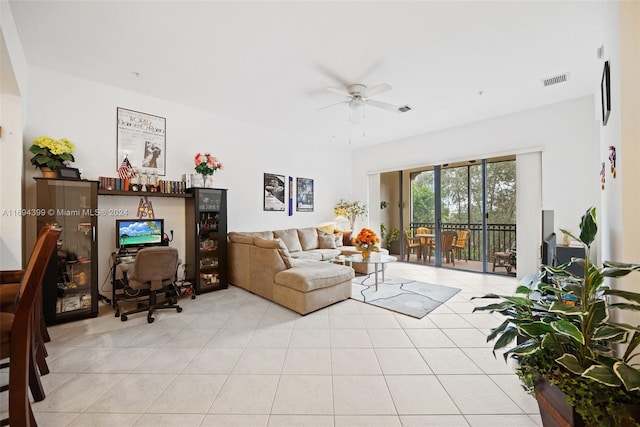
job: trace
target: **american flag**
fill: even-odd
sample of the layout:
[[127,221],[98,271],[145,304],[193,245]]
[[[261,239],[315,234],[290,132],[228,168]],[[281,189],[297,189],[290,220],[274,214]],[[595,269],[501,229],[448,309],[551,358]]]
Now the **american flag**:
[[128,157],[125,157],[123,161],[118,170],[119,175],[121,179],[133,178],[137,176],[131,164],[128,159]]

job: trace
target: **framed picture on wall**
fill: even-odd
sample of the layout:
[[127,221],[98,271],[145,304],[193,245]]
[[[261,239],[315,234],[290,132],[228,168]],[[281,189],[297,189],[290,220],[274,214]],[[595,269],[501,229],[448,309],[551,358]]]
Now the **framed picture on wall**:
[[297,178],[296,189],[297,189],[296,198],[296,210],[300,212],[313,212],[314,208],[314,183],[313,179],[303,178]]
[[285,211],[285,176],[267,173],[264,173],[263,189],[264,193],[264,211]]
[[116,170],[119,169],[124,159],[127,157],[133,168],[140,173],[145,172],[149,175],[156,174],[162,176],[166,175],[166,119],[162,117],[117,107],[117,161]]
[[609,61],[605,61],[604,66],[601,82],[601,91],[602,113],[602,120],[603,126],[606,126],[610,115],[611,109],[610,79],[610,70]]

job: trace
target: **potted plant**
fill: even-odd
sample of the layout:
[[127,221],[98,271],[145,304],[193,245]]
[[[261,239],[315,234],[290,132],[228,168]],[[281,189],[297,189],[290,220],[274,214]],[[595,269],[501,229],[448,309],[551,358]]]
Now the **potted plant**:
[[354,225],[355,221],[359,216],[363,216],[367,214],[367,206],[363,202],[357,201],[349,202],[343,199],[341,199],[334,208],[335,215],[347,218],[349,220],[350,230],[354,231]]
[[[69,140],[65,138],[55,140],[48,136],[42,136],[34,139],[29,151],[35,155],[31,159],[31,164],[38,168],[43,172],[43,177],[52,171],[56,171],[61,167],[65,166],[70,162],[75,161],[73,154],[74,150],[74,144]],[[57,173],[53,173],[53,177],[57,176]]]
[[[626,309],[640,311],[640,293],[611,289],[605,282],[605,278],[621,277],[640,269],[640,265],[605,261],[603,266],[593,265],[590,260],[590,249],[597,232],[595,208],[590,208],[581,219],[579,237],[570,236],[585,246],[585,258],[572,260],[556,267],[547,265],[541,266],[540,273],[530,276],[517,288],[515,296],[490,294],[482,297],[499,300],[473,310],[501,313],[507,320],[491,331],[487,341],[495,340],[494,351],[504,349],[505,360],[511,356],[519,362],[517,373],[526,389],[537,397],[544,425],[582,425],[605,426],[640,425],[640,326],[614,322],[609,317],[612,310]],[[554,394],[560,397],[560,404],[570,404],[577,415],[573,416],[572,411],[562,416],[563,410],[554,406]],[[572,264],[579,264],[585,269],[581,277],[566,270]],[[559,417],[564,417],[567,424],[556,424]]]
[[387,229],[385,225],[381,224],[380,226],[381,230],[381,239],[385,242],[384,247],[390,251],[392,246],[394,242],[398,241],[400,238],[400,234],[399,230],[395,228]]

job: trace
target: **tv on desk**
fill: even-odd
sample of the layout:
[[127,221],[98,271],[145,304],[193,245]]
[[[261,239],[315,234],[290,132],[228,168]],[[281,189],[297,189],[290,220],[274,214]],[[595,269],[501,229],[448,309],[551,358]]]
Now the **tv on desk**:
[[116,220],[116,246],[122,250],[135,248],[138,249],[146,247],[163,245],[164,227],[164,223],[163,219],[150,219],[144,220],[140,219],[138,220]]

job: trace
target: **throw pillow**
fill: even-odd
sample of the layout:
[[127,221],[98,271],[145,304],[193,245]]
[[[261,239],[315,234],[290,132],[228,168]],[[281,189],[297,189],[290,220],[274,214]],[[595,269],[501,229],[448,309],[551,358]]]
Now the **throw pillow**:
[[335,249],[336,247],[334,236],[333,234],[329,234],[322,231],[318,231],[318,247],[321,249]]
[[336,248],[341,247],[343,247],[343,234],[341,230],[334,230],[334,234],[333,235],[335,242],[335,244]]
[[302,251],[302,247],[299,240],[297,229],[293,228],[295,229],[279,230],[273,232],[274,237],[281,239],[285,244],[290,252],[295,252]]
[[332,223],[328,224],[317,227],[318,231],[320,231],[324,232],[328,234],[333,234],[335,230],[335,223]]
[[297,229],[298,238],[303,251],[307,251],[309,250],[318,248],[318,233],[316,228],[312,227],[308,227],[306,228],[301,228]]
[[279,254],[288,270],[292,265],[292,259],[288,250],[286,246],[282,240],[278,238],[274,239],[264,239],[260,237],[254,237],[254,245],[262,248],[271,249],[277,249]]
[[343,233],[343,246],[353,246],[351,237],[352,233],[352,231],[350,230],[349,230],[341,232]]

